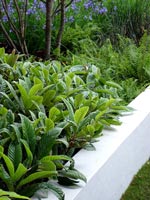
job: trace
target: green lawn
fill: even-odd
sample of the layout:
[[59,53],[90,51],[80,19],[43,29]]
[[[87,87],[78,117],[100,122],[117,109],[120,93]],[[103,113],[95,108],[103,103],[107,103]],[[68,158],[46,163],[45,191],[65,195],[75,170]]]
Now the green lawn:
[[121,200],[150,200],[150,161],[148,161],[140,170],[137,175],[136,174],[133,180],[125,193],[122,197]]

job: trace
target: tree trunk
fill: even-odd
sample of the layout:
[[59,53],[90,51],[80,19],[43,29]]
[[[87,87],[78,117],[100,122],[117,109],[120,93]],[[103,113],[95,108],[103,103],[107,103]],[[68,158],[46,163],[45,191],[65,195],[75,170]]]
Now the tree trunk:
[[52,26],[52,12],[53,0],[46,0],[46,23],[45,38],[45,59],[50,59],[51,47],[51,42]]
[[63,31],[64,30],[65,20],[65,0],[61,0],[60,4],[61,2],[61,11],[60,9],[61,13],[60,25],[59,29],[56,41],[56,48],[59,53],[60,51],[61,44]]

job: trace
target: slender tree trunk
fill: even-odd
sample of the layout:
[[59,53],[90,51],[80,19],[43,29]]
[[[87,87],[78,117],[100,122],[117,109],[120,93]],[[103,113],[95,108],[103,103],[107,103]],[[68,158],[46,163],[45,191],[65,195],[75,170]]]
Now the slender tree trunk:
[[46,23],[45,38],[45,52],[46,56],[45,54],[45,59],[50,59],[51,48],[51,44],[52,30],[52,14],[53,0],[46,0]]
[[[16,10],[17,16],[18,14],[19,28],[17,27],[15,23],[12,19],[9,13],[8,8],[8,2],[5,0],[1,0],[4,11],[5,14],[8,20],[10,27],[15,35],[16,35],[22,54],[23,52],[28,58],[28,51],[25,39],[26,23],[26,13],[28,4],[28,0],[24,0],[24,8],[20,8],[18,4],[17,0],[13,0],[14,6]],[[7,40],[12,47],[16,49],[17,53],[18,51],[17,47],[10,37],[5,28],[5,27],[1,21],[0,25],[5,36]]]
[[57,37],[56,42],[56,50],[57,48],[59,53],[60,51],[61,44],[63,32],[64,31],[65,19],[65,0],[61,0],[60,4],[61,2],[61,5],[60,11],[61,11],[60,25]]
[[13,49],[17,50],[15,51],[18,52],[17,48],[15,44],[7,32],[4,26],[3,25],[3,24],[0,19],[0,26],[3,33],[6,38],[7,41],[10,46],[14,48]]

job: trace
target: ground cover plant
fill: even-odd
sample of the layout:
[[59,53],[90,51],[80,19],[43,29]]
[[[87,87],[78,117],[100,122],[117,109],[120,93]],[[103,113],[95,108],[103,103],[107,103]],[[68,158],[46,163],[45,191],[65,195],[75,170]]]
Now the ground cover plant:
[[[26,198],[23,196],[32,196],[36,190],[40,188],[49,189],[56,194],[59,199],[64,199],[64,194],[60,189],[53,184],[52,179],[61,184],[76,184],[78,180],[86,181],[84,175],[77,171],[74,166],[74,162],[71,156],[80,148],[94,149],[93,143],[102,133],[103,128],[112,125],[120,125],[118,117],[122,111],[129,110],[121,104],[121,100],[117,91],[122,88],[114,82],[108,81],[101,77],[100,69],[93,65],[90,65],[86,67],[81,65],[73,66],[63,66],[57,61],[38,62],[22,61],[17,61],[19,56],[15,54],[6,54],[3,48],[0,51],[0,68],[1,72],[0,81],[0,134],[0,179],[2,196],[5,191],[17,192],[6,195],[22,195],[20,198]],[[68,161],[68,165],[64,165]]]

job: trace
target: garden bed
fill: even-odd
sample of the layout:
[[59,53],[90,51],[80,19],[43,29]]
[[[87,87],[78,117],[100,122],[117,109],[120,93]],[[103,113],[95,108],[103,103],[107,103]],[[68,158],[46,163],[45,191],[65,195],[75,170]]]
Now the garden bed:
[[[76,163],[75,167],[85,175],[87,179],[87,183],[85,184],[81,182],[78,186],[70,187],[62,187],[62,189],[65,193],[65,200],[84,200],[82,199],[91,200],[91,199],[98,200],[102,199],[103,200],[119,200],[122,194],[126,189],[130,183],[133,177],[150,156],[150,132],[149,134],[150,126],[150,106],[149,102],[150,96],[150,88],[148,88],[143,92],[135,99],[128,105],[135,110],[129,115],[122,116],[120,119],[122,121],[122,125],[117,127],[112,127],[112,129],[103,131],[103,137],[100,138],[99,142],[95,143],[96,151],[92,151],[82,150],[74,156],[75,163]],[[45,200],[49,199],[53,200],[58,199],[50,193],[49,193],[47,198]]]

